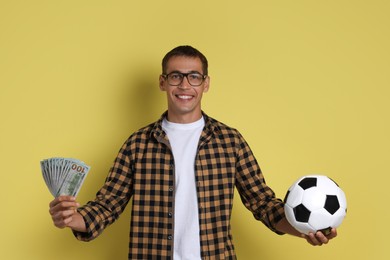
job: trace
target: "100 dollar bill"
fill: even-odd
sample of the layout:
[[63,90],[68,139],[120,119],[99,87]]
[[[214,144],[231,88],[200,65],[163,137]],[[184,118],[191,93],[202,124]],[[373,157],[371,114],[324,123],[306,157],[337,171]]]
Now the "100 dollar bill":
[[63,195],[77,196],[78,193],[85,179],[87,174],[89,171],[90,167],[88,166],[77,163],[72,163],[70,167],[69,171],[63,181],[56,195],[56,197]]

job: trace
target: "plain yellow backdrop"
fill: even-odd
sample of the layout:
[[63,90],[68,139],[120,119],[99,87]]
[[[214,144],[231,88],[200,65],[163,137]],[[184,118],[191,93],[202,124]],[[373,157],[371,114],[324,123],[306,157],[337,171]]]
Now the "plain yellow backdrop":
[[1,214],[0,259],[103,259],[127,259],[130,208],[96,240],[88,243],[76,241],[70,231],[56,229],[52,224],[48,211],[48,204],[52,198],[41,176],[39,160],[54,156],[75,157],[93,166],[77,199],[82,203],[88,202],[102,184],[120,146],[132,132],[157,119],[166,108],[165,96],[158,88],[161,59],[165,53],[177,45],[190,44],[201,50],[210,60],[211,90],[204,96],[203,109],[211,116],[240,130],[249,143],[261,166],[268,183],[282,199],[293,180],[301,176],[314,173],[326,174],[336,180],[345,192],[348,200],[348,215],[340,227],[338,237],[324,247],[312,247],[303,240],[292,237],[275,235],[254,219],[236,196],[232,219],[234,241],[239,259],[249,260],[262,259],[389,259],[389,210],[390,104],[390,4],[387,0],[354,1],[350,0],[310,1],[181,1],[177,0],[157,1],[48,1],[0,0],[0,106]]

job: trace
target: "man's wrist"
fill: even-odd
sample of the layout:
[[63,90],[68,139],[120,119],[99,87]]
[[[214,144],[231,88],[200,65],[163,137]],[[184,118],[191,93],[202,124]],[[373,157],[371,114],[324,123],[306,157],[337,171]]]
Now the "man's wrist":
[[72,216],[72,220],[68,225],[68,227],[72,229],[73,231],[80,232],[87,232],[87,230],[84,218],[82,216],[79,212],[76,211],[74,215]]

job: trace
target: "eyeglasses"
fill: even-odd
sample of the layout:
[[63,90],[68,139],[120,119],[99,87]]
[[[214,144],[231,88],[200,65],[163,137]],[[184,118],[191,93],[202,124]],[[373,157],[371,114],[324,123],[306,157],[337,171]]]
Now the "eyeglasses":
[[203,75],[199,73],[195,72],[185,73],[176,72],[172,72],[168,74],[162,74],[162,76],[166,79],[167,79],[169,85],[173,86],[177,86],[181,84],[183,81],[184,77],[186,77],[188,82],[192,86],[200,86],[203,82],[207,75]]

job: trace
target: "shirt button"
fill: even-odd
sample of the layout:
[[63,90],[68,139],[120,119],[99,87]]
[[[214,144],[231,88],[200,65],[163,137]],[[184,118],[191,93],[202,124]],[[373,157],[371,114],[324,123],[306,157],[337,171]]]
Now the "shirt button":
[[169,212],[168,215],[170,217],[172,217],[173,213],[172,215],[172,212]]
[[173,187],[169,187],[169,191],[172,192],[173,191]]
[[168,235],[168,240],[172,240],[172,235]]
[[174,169],[174,164],[170,164],[170,169]]

